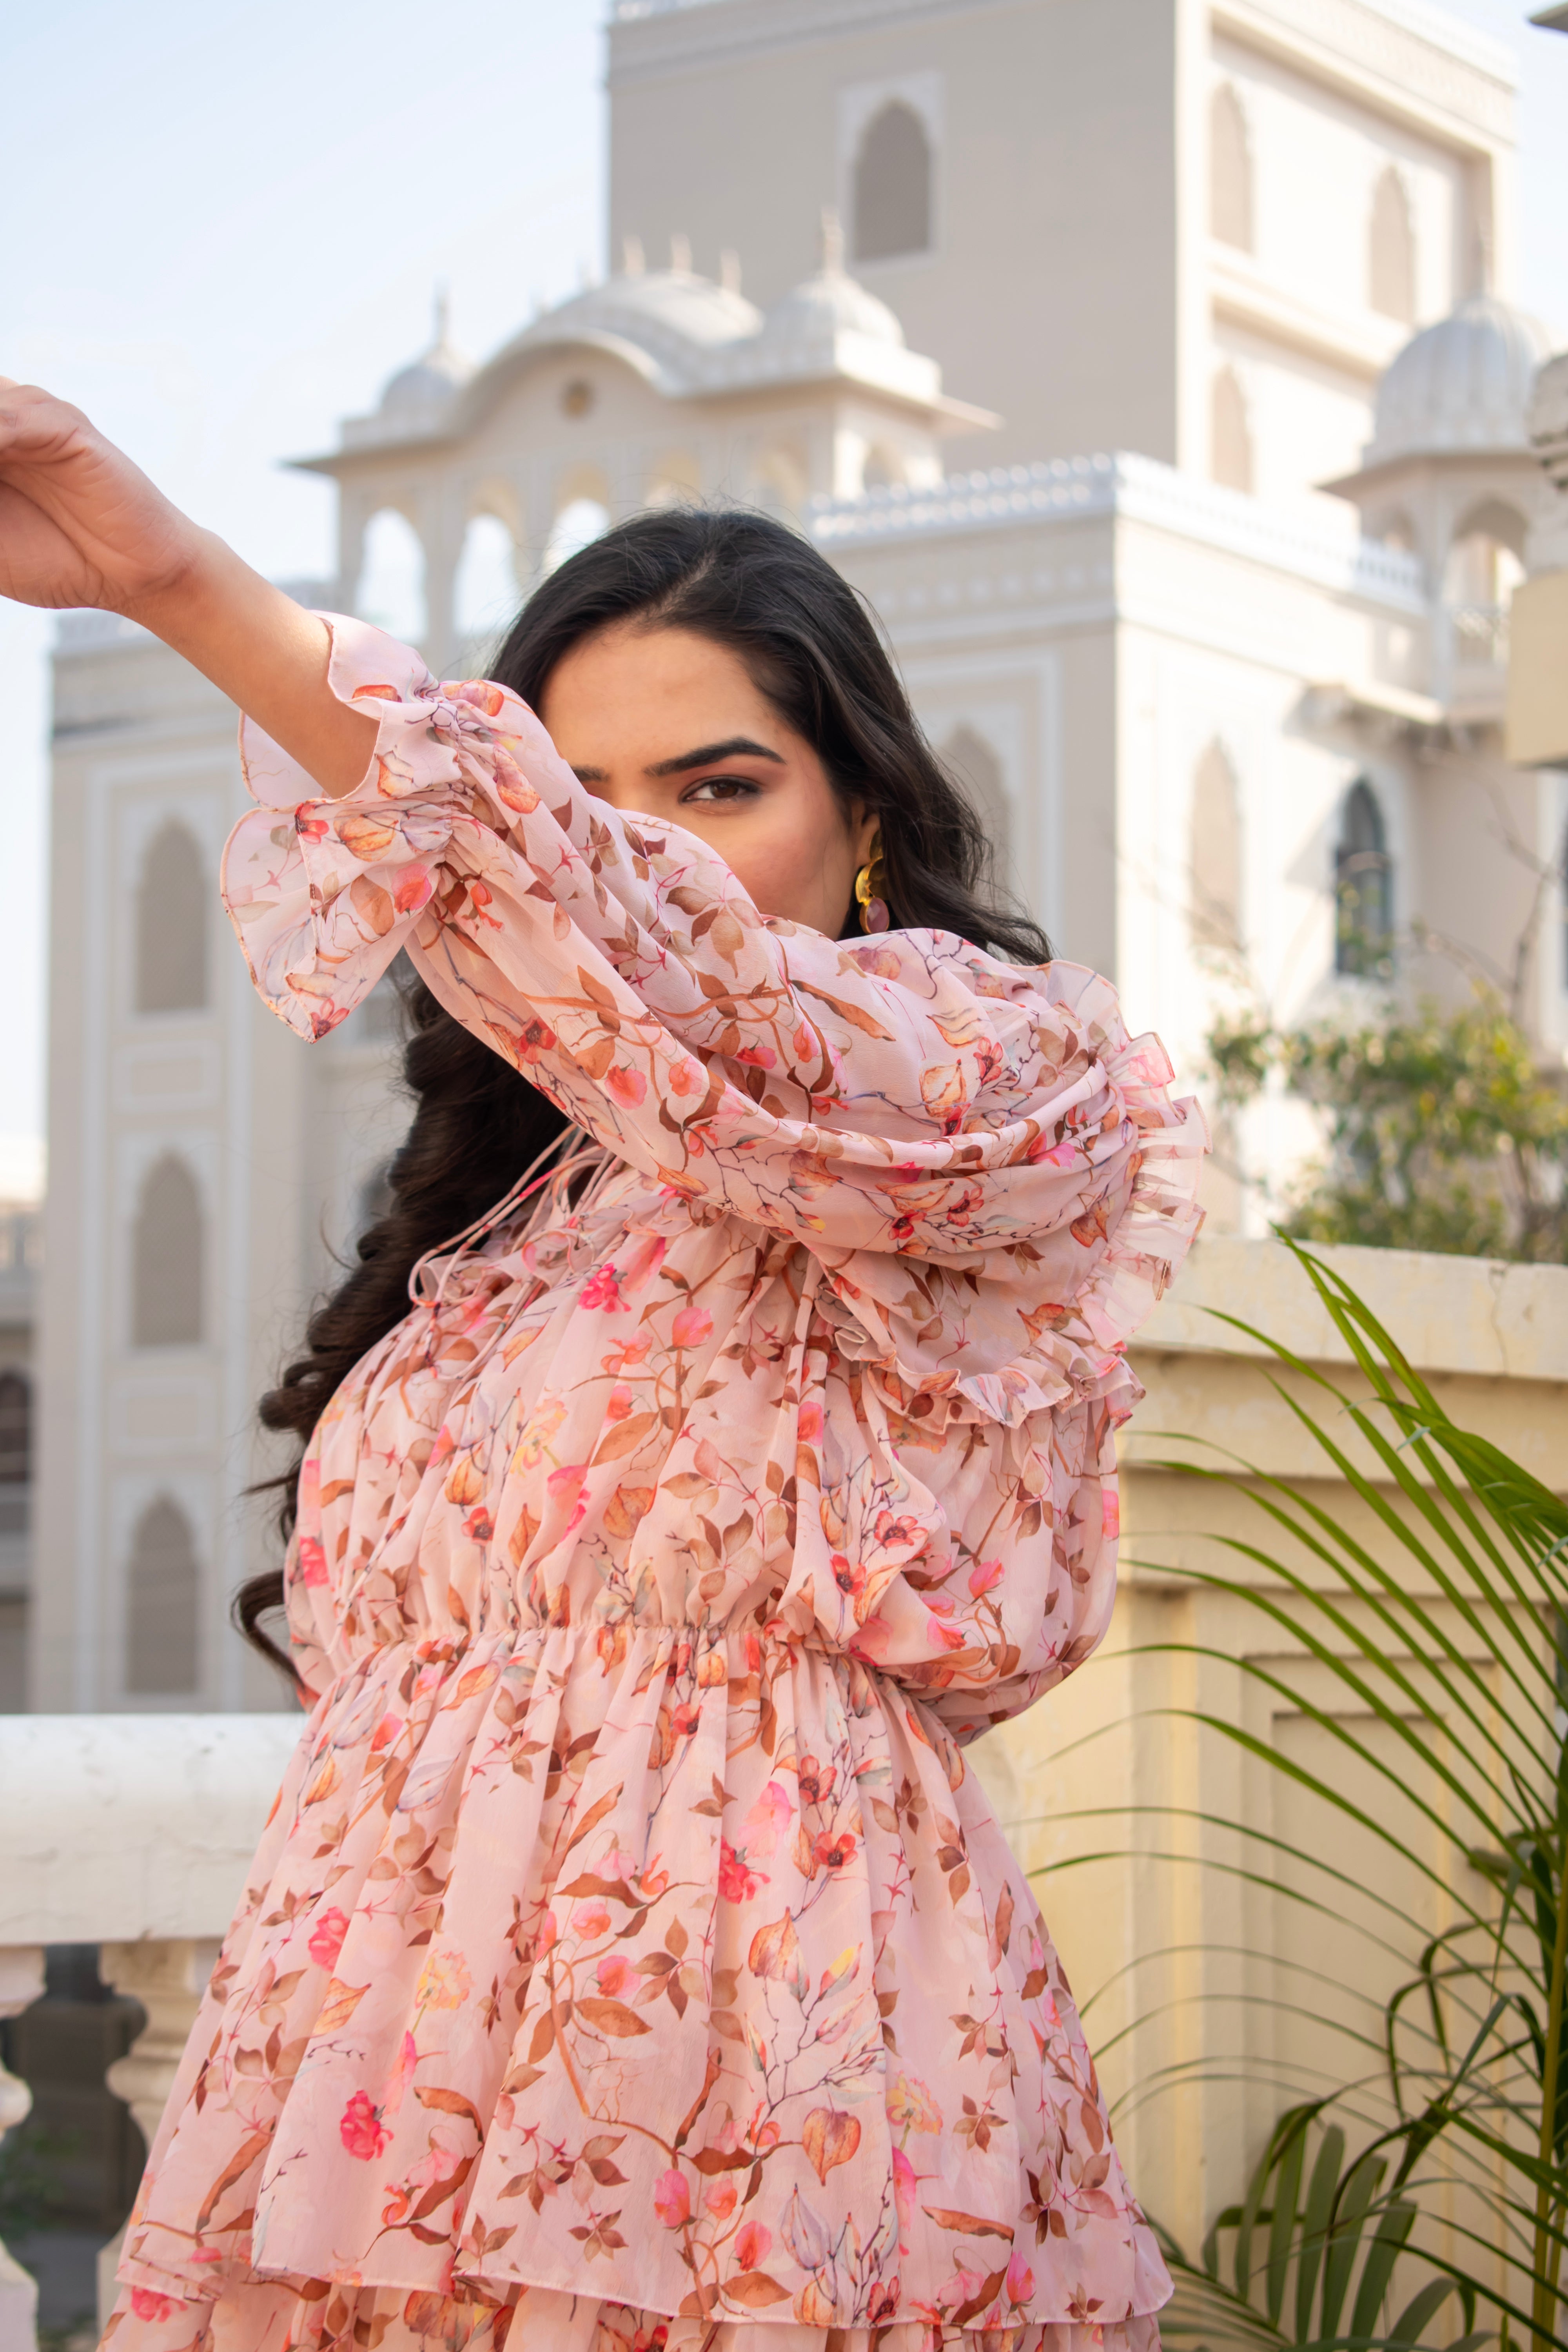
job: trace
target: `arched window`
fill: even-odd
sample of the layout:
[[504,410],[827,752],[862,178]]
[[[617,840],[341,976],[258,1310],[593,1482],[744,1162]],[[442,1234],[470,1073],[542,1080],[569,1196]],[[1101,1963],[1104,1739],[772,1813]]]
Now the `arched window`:
[[454,615],[457,635],[463,640],[497,636],[514,620],[521,602],[511,533],[498,516],[484,514],[473,517],[468,526],[454,583]]
[[1524,576],[1522,555],[1527,526],[1519,512],[1497,499],[1488,499],[1464,515],[1444,561],[1444,601],[1453,635],[1454,658],[1460,664],[1501,668],[1507,663],[1510,609],[1513,593]]
[[963,723],[949,737],[943,748],[944,758],[968,800],[980,815],[991,850],[991,866],[994,877],[1004,884],[1010,877],[1012,861],[1011,813],[1001,759],[990,744],[975,730]]
[[376,512],[366,528],[354,608],[360,617],[407,643],[417,645],[423,641],[427,630],[424,549],[410,521],[398,510],[387,509]]
[[872,119],[863,135],[854,168],[854,254],[857,261],[872,261],[917,255],[931,249],[932,154],[926,129],[915,109],[900,99],[887,102]]
[[547,575],[573,555],[593,542],[609,528],[611,519],[607,509],[601,501],[585,496],[570,499],[557,514],[552,523],[543,559],[543,571]]
[[1380,174],[1373,194],[1369,232],[1369,298],[1372,310],[1402,323],[1413,324],[1416,314],[1415,236],[1408,200],[1403,180],[1392,165]]
[[208,893],[199,847],[186,825],[173,817],[163,824],[151,840],[142,864],[136,900],[134,1001],[138,1013],[202,1010],[208,1003]]
[[1376,976],[1386,968],[1393,939],[1392,871],[1383,816],[1374,793],[1365,777],[1355,782],[1344,802],[1335,858],[1336,932],[1334,970],[1342,975]]
[[26,1485],[31,1479],[32,1391],[27,1376],[13,1367],[0,1372],[0,1486]]
[[134,1527],[126,1580],[126,1690],[134,1696],[170,1696],[193,1694],[198,1687],[198,1617],[200,1580],[194,1534],[185,1513],[171,1496],[162,1494],[145,1507]]
[[1227,365],[1216,372],[1211,388],[1211,475],[1216,483],[1249,493],[1254,489],[1253,449],[1246,397],[1235,371]]
[[1210,107],[1210,222],[1213,236],[1242,250],[1251,252],[1255,243],[1253,168],[1245,111],[1236,89],[1226,81],[1215,89]]
[[1234,769],[1222,746],[1215,740],[1205,749],[1194,772],[1192,804],[1190,848],[1190,937],[1194,946],[1237,952],[1242,945],[1241,899],[1242,894],[1241,826],[1239,793]]
[[198,1187],[187,1164],[173,1152],[163,1155],[149,1171],[142,1189],[132,1233],[132,1345],[137,1348],[193,1345],[202,1341],[204,1322],[204,1218]]

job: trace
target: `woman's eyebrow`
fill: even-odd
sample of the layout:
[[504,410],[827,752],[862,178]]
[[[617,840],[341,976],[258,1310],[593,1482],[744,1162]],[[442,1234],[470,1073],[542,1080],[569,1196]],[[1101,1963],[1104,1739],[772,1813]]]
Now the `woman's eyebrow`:
[[782,764],[788,764],[782,754],[749,738],[736,736],[645,767],[644,773],[652,778],[663,777],[738,755],[758,757]]

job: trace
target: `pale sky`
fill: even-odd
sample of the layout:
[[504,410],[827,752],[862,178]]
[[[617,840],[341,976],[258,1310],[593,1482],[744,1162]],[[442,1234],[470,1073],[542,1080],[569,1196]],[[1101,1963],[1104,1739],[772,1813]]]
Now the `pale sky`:
[[[340,416],[371,407],[386,375],[427,341],[433,288],[449,287],[454,341],[480,359],[525,320],[535,299],[558,300],[603,261],[602,0],[52,0],[7,26],[7,123],[0,167],[0,215],[9,226],[0,299],[0,373],[44,383],[81,405],[187,509],[272,576],[319,575],[331,569],[331,485],[280,470],[279,459],[331,446]],[[51,618],[0,603],[0,1195],[25,1175],[42,1129],[47,814],[45,747]],[[1450,12],[1508,42],[1521,61],[1522,299],[1568,341],[1568,37],[1533,31],[1513,0],[1457,0]]]

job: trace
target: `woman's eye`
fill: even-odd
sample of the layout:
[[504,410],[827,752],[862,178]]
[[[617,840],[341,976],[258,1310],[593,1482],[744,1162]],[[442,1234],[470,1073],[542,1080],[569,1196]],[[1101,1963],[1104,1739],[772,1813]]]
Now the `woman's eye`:
[[704,778],[689,788],[681,796],[681,804],[686,805],[731,802],[755,796],[759,788],[749,780],[736,776],[714,776]]

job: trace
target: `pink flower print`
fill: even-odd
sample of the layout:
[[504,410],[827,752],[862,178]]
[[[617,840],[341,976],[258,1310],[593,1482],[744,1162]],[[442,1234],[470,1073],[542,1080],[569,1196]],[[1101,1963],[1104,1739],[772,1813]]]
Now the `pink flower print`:
[[408,868],[399,875],[393,893],[395,904],[399,912],[405,913],[417,910],[426,903],[432,894],[433,885],[429,875],[424,867],[416,866]]
[[475,1506],[463,1521],[464,1531],[470,1540],[479,1544],[489,1543],[493,1536],[493,1524],[489,1511],[485,1505]]
[[605,1087],[612,1097],[626,1108],[637,1108],[647,1096],[647,1081],[643,1075],[626,1066],[616,1065],[610,1068],[605,1078]]
[[1102,1492],[1101,1500],[1102,1533],[1107,1539],[1118,1538],[1120,1532],[1120,1517],[1119,1496],[1118,1490],[1112,1487]]
[[427,2189],[451,2179],[460,2168],[462,2161],[462,2149],[443,2137],[444,2126],[437,2126],[432,2131],[426,2155],[412,2167],[407,2176],[406,2185],[411,2189]]
[[703,1092],[706,1087],[706,1074],[700,1064],[690,1058],[683,1058],[672,1064],[668,1074],[667,1083],[671,1093],[681,1097]]
[[728,1839],[721,1838],[719,1880],[721,1898],[729,1902],[741,1903],[752,1899],[763,1885],[768,1883],[767,1874],[753,1872],[748,1867],[749,1857],[740,1853]]
[[486,884],[477,879],[469,879],[467,885],[468,893],[477,921],[498,930],[503,929],[500,920],[485,911],[493,902],[493,894]]
[[823,1415],[821,1403],[808,1401],[800,1406],[797,1415],[797,1435],[801,1442],[810,1444],[820,1441],[823,1430]]
[[520,1064],[535,1061],[553,1049],[556,1042],[555,1034],[547,1024],[535,1017],[525,1024],[517,1040],[516,1052]]
[[547,1909],[542,1918],[536,1940],[536,1953],[541,1957],[552,1948],[558,1938],[558,1924],[552,1909]]
[[797,1061],[804,1062],[816,1057],[816,1041],[808,1024],[803,1021],[797,1027],[792,1038],[792,1048]]
[[957,1651],[965,1647],[967,1637],[960,1627],[942,1622],[942,1618],[928,1609],[927,1628],[929,1637],[937,1646]]
[[1034,2274],[1021,2250],[1015,2248],[1007,2267],[1005,2284],[1008,2301],[1016,2306],[1026,2304],[1033,2295],[1035,2289]]
[[303,1536],[299,1538],[297,1549],[302,1581],[307,1588],[323,1588],[329,1580],[327,1559],[323,1544],[314,1537]]
[[726,2179],[710,2183],[705,2193],[703,2202],[705,2207],[721,2223],[727,2220],[735,2208],[738,2193],[733,2182]]
[[605,1405],[605,1418],[612,1422],[618,1422],[626,1418],[631,1411],[633,1401],[633,1393],[629,1386],[623,1382],[617,1382],[611,1391]]
[[759,2221],[752,2221],[742,2227],[735,2240],[735,2253],[738,2263],[742,2272],[754,2271],[765,2260],[773,2242],[771,2231]]
[[370,2163],[379,2158],[391,2138],[391,2133],[381,2121],[381,2113],[363,2089],[354,2093],[345,2106],[339,2126],[341,2140],[350,2157]]
[[706,1309],[689,1304],[676,1314],[671,1326],[672,1342],[679,1349],[697,1348],[703,1344],[710,1335],[713,1328],[711,1316]]
[[552,1503],[570,1513],[564,1532],[570,1532],[579,1523],[585,1511],[585,1503],[581,1499],[587,1465],[565,1465],[550,1474],[546,1482]]
[[776,1064],[776,1055],[772,1049],[757,1045],[750,1045],[742,1049],[735,1057],[741,1064],[765,1068],[773,1068]]
[[984,2284],[984,2275],[965,2267],[959,2267],[940,2291],[938,2301],[942,2305],[955,2308],[974,2302]]
[[131,2307],[134,2318],[152,2323],[166,2322],[175,2316],[177,2305],[174,2298],[142,2287],[134,2287],[132,2292]]
[[341,1908],[333,1907],[321,1913],[317,1920],[307,1947],[310,1957],[319,1966],[329,1970],[335,1969],[349,1924],[348,1916]]
[[900,2225],[900,2252],[907,2256],[909,2252],[908,2237],[910,2224],[919,2210],[918,2177],[910,2159],[900,2146],[892,2149],[893,2185]]
[[573,1916],[573,1927],[578,1937],[584,1942],[592,1942],[609,1932],[611,1921],[607,1907],[601,1898],[578,1906]]
[[605,1308],[610,1311],[624,1310],[624,1302],[620,1295],[621,1275],[616,1266],[612,1264],[598,1267],[585,1283],[580,1295],[580,1304],[589,1309]]
[[843,1869],[852,1861],[856,1848],[856,1841],[852,1834],[846,1832],[831,1839],[825,1835],[817,1837],[813,1849],[814,1860],[822,1867],[831,1873]]
[[748,1813],[743,1828],[744,1847],[748,1856],[764,1859],[772,1856],[793,1817],[793,1806],[786,1791],[778,1780],[773,1779],[767,1784]]
[[417,2067],[418,2054],[413,2034],[405,2030],[403,2035],[396,2063],[384,2090],[382,2111],[384,2117],[395,2117],[400,2110]]
[[1002,1581],[1005,1571],[1001,1559],[994,1559],[976,1561],[971,1571],[967,1587],[973,1598],[978,1599],[994,1589]]
[[314,812],[318,804],[304,801],[297,806],[294,814],[295,833],[303,840],[316,842],[327,837],[330,828],[326,819]]
[[370,1743],[370,1750],[373,1755],[378,1755],[395,1741],[404,1727],[402,1719],[390,1713],[382,1717],[375,1728]]
[[632,1984],[633,1973],[630,1963],[622,1956],[608,1956],[598,1963],[596,1977],[600,1991],[605,1998],[619,1999]]
[[669,2168],[656,2179],[653,2200],[656,2212],[665,2226],[672,2230],[681,2228],[690,2218],[689,2187],[679,2169]]

